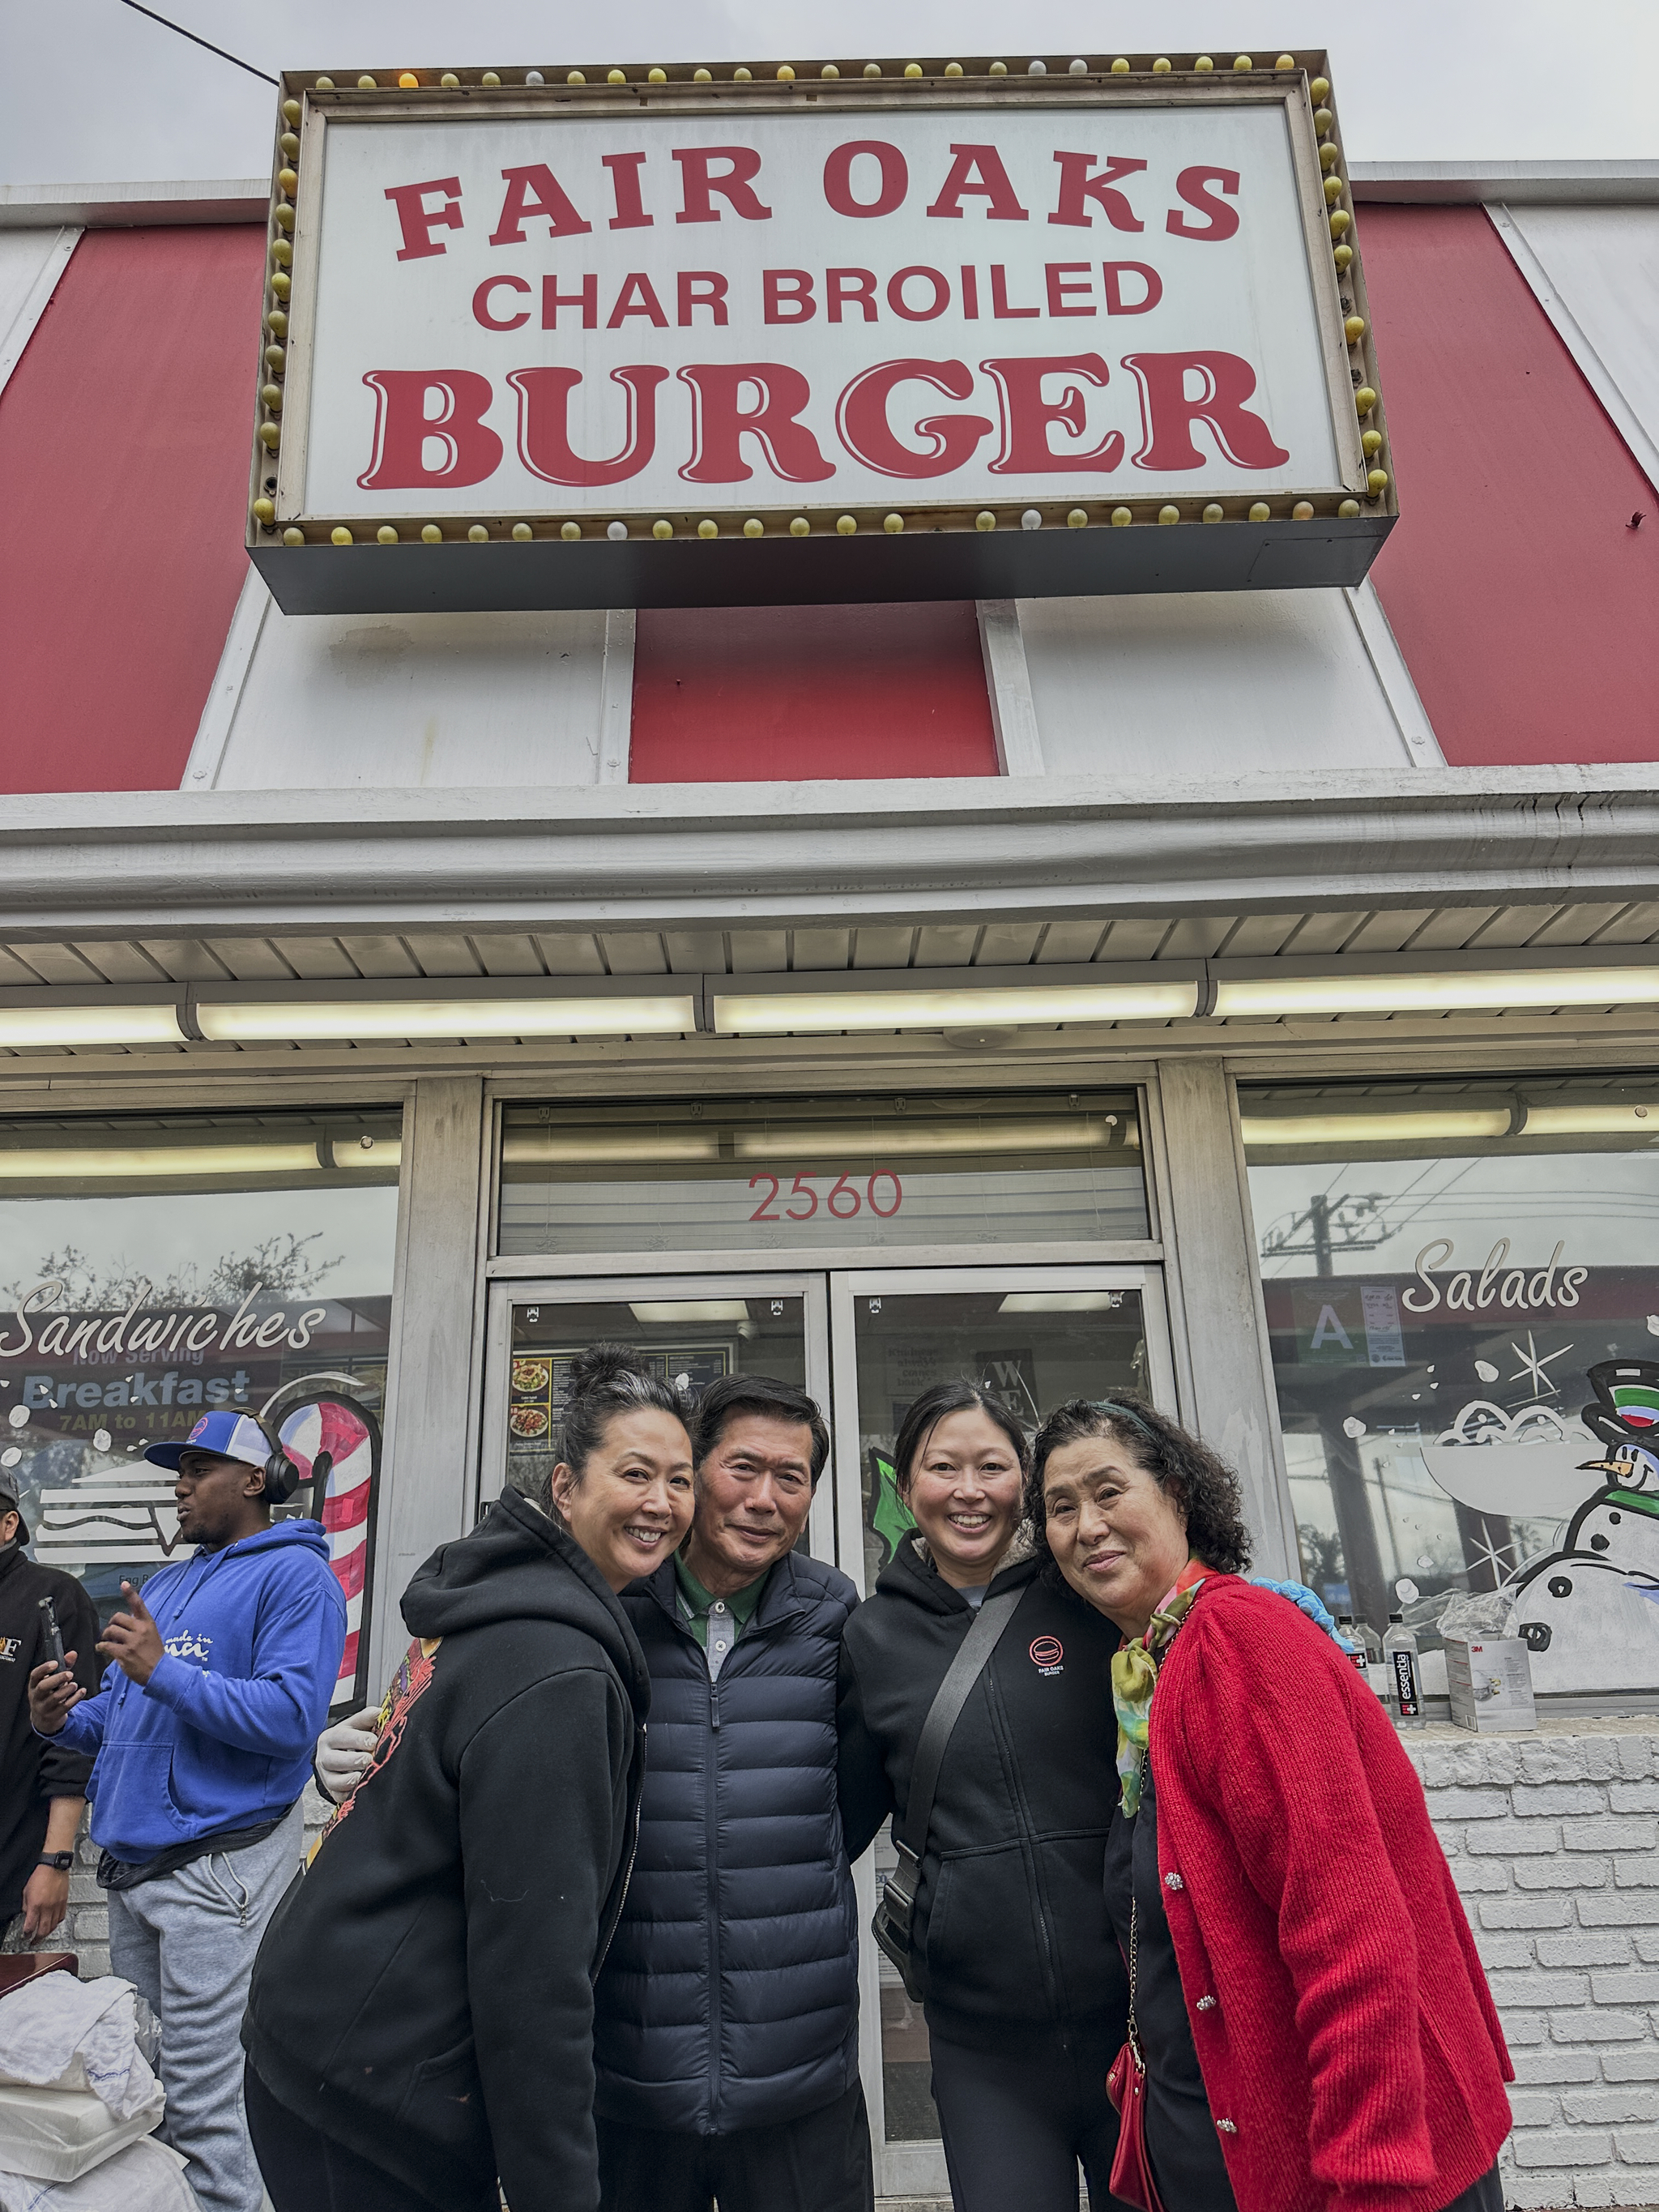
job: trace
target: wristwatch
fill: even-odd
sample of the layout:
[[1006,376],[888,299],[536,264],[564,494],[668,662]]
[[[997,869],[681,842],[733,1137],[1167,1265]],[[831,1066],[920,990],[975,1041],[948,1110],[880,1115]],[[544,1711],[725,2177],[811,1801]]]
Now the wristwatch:
[[67,1872],[74,1867],[75,1855],[71,1850],[64,1851],[42,1853],[37,1860],[37,1864],[58,1871]]

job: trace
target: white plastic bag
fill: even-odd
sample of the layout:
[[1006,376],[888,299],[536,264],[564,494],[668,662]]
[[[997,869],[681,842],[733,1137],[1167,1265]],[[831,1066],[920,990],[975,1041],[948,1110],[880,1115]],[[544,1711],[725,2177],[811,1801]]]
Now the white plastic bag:
[[64,2184],[87,2174],[155,2129],[163,2117],[164,2100],[157,2084],[152,2104],[120,2120],[91,2091],[0,2084],[0,2171],[45,2183]]
[[1454,1593],[1438,1616],[1437,1627],[1442,1639],[1506,1639],[1513,1635],[1512,1623],[1519,1604],[1516,1594],[1508,1589],[1476,1593]]
[[154,2072],[135,2042],[134,1989],[129,1982],[112,1976],[82,1983],[68,1973],[52,1972],[38,1977],[0,1999],[0,2084],[91,2092],[118,2120],[128,2120],[155,2101],[160,2094]]
[[150,2136],[131,2144],[88,2172],[71,2181],[47,2183],[0,2171],[0,2212],[199,2212],[199,2205],[185,2176],[185,2160],[167,2146]]

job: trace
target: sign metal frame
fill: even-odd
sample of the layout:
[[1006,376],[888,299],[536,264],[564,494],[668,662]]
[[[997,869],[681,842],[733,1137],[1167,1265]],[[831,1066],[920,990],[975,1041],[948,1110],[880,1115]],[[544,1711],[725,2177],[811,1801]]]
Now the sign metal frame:
[[[1202,66],[1204,57],[1048,63],[1046,74],[987,62],[903,64],[809,64],[702,71],[593,69],[495,72],[342,71],[337,80],[288,72],[279,93],[246,540],[248,552],[284,611],[337,613],[819,603],[1352,586],[1362,580],[1398,515],[1388,453],[1375,348],[1325,55],[1306,51],[1264,66]],[[1340,481],[1206,502],[1164,486],[1146,490],[1060,476],[1054,495],[969,510],[906,483],[886,505],[779,500],[785,485],[758,486],[747,532],[727,514],[713,536],[690,509],[669,519],[620,498],[605,519],[556,508],[422,515],[412,495],[391,495],[383,520],[311,514],[303,506],[321,239],[325,136],[332,122],[453,123],[463,116],[539,120],[632,115],[720,118],[738,136],[744,116],[834,112],[860,119],[915,111],[919,102],[970,112],[1084,107],[1131,112],[1210,102],[1280,105],[1285,112]],[[1362,386],[1378,395],[1362,417],[1353,395]],[[1317,112],[1309,85],[1323,84]]]

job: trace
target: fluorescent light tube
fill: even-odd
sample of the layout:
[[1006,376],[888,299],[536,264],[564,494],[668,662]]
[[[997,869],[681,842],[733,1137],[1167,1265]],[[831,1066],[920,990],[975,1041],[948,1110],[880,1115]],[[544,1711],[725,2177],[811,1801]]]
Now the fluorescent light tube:
[[1659,1140],[1659,1099],[1632,1103],[1604,1103],[1528,1104],[1524,1131],[1526,1136],[1625,1134],[1650,1141]]
[[1617,1005],[1659,1001],[1659,968],[1573,968],[1431,972],[1220,980],[1214,1012],[1220,1018],[1413,1012]]
[[1242,1117],[1242,1131],[1246,1147],[1368,1145],[1409,1142],[1458,1141],[1507,1137],[1512,1121],[1507,1107],[1470,1109],[1430,1109],[1419,1112],[1411,1111],[1270,1116],[1247,1115]]
[[321,1170],[315,1142],[234,1144],[143,1147],[68,1148],[0,1150],[0,1181],[173,1178],[284,1174],[315,1176]]
[[605,1164],[639,1164],[659,1162],[677,1164],[715,1162],[719,1158],[719,1136],[715,1131],[657,1133],[622,1131],[609,1135],[583,1131],[568,1134],[552,1130],[545,1132],[519,1132],[503,1137],[502,1160],[509,1165]]
[[1109,1133],[1102,1121],[1071,1120],[933,1123],[920,1121],[790,1126],[781,1122],[762,1130],[738,1130],[734,1142],[738,1158],[903,1158],[1032,1151],[1076,1151],[1104,1145]]
[[115,1045],[161,1043],[179,1045],[185,1042],[172,1003],[114,1005],[66,1005],[29,1007],[14,1005],[0,1006],[0,1047]]
[[1121,1310],[1127,1294],[1123,1291],[1046,1291],[1013,1293],[1004,1297],[998,1310],[1000,1314],[1027,1314],[1109,1311]]
[[742,1322],[749,1319],[746,1304],[741,1299],[704,1299],[696,1300],[631,1303],[630,1310],[636,1320],[643,1324],[672,1324],[693,1322]]
[[349,1171],[392,1171],[401,1167],[402,1148],[401,1137],[375,1137],[368,1146],[357,1137],[331,1140],[331,1153],[335,1169]]
[[601,1036],[690,1032],[696,1029],[695,1001],[690,994],[660,995],[500,998],[454,996],[376,1000],[283,1000],[198,1002],[193,1011],[204,1037],[217,1042],[462,1038],[565,1036]]
[[861,991],[854,988],[771,993],[716,993],[713,1002],[715,1030],[728,1035],[933,1030],[1013,1024],[1048,1026],[1069,1023],[1180,1019],[1195,1013],[1199,987],[1189,979],[1168,983],[941,988]]

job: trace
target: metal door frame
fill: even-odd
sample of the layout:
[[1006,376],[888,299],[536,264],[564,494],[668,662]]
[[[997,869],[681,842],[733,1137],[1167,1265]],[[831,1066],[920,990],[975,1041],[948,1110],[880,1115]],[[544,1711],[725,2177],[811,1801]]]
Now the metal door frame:
[[[762,1273],[745,1266],[694,1273],[665,1266],[650,1273],[587,1272],[582,1274],[501,1273],[487,1285],[479,1504],[498,1494],[506,1461],[512,1308],[532,1303],[559,1306],[661,1298],[666,1287],[681,1297],[795,1297],[803,1300],[806,1389],[830,1419],[833,1443],[829,1480],[818,1483],[807,1528],[812,1555],[837,1565],[865,1595],[854,1302],[859,1297],[1026,1290],[1133,1290],[1140,1297],[1153,1403],[1178,1418],[1176,1381],[1163,1261],[1035,1264],[1019,1260],[955,1266],[909,1266],[896,1255],[878,1265],[852,1269],[809,1266]],[[873,1848],[853,1869],[860,1936],[860,2059],[880,2195],[948,2195],[943,2148],[931,2140],[889,2145],[885,2138],[878,1954],[866,1930],[876,1905]]]
[[892,1265],[866,1270],[836,1272],[830,1277],[830,1329],[836,1420],[833,1435],[837,1520],[843,1533],[842,1553],[836,1562],[854,1583],[862,1599],[866,1591],[862,1538],[861,1458],[858,1439],[854,1300],[859,1297],[946,1292],[1033,1290],[1134,1290],[1141,1297],[1152,1401],[1158,1409],[1180,1418],[1162,1264],[1128,1265],[1103,1263],[1097,1266],[1026,1265],[910,1268]]
[[[478,1502],[481,1507],[499,1493],[506,1462],[512,1309],[531,1304],[556,1306],[662,1299],[665,1285],[661,1273],[501,1279],[489,1284],[485,1335],[484,1386]],[[827,1279],[823,1271],[674,1276],[671,1281],[673,1297],[799,1297],[803,1304],[806,1391],[829,1413],[832,1404]],[[834,1565],[837,1559],[835,1477],[817,1485],[808,1525],[809,1546],[813,1555]]]
[[[985,1265],[949,1267],[907,1267],[898,1264],[832,1273],[830,1279],[830,1334],[835,1382],[834,1456],[837,1520],[842,1538],[838,1563],[865,1595],[861,1478],[854,1303],[859,1297],[1019,1289],[1134,1290],[1141,1298],[1150,1386],[1156,1407],[1180,1418],[1163,1265]],[[876,1905],[873,1845],[853,1867],[860,1938],[860,2053],[879,2196],[949,2196],[949,2183],[942,2146],[929,2140],[888,2144],[885,2130],[878,1955],[868,1929]]]

